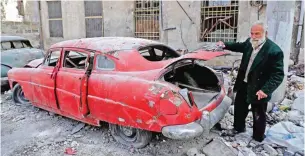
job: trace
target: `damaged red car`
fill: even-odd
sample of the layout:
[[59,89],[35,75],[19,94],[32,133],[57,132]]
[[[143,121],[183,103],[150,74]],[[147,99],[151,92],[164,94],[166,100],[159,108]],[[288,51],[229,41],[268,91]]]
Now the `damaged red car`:
[[114,138],[120,143],[138,148],[142,148],[150,142],[153,132],[158,132],[171,139],[188,139],[197,137],[210,130],[215,124],[221,120],[231,104],[231,99],[227,97],[223,84],[222,74],[204,65],[204,61],[227,54],[221,51],[210,52],[199,50],[182,55],[171,48],[161,43],[149,40],[126,37],[102,37],[98,38],[88,38],[64,41],[51,46],[44,59],[38,59],[31,62],[23,68],[13,68],[8,73],[9,84],[12,90],[14,103],[25,104],[30,103],[35,106],[58,114],[96,126],[99,126],[101,122],[107,122]]

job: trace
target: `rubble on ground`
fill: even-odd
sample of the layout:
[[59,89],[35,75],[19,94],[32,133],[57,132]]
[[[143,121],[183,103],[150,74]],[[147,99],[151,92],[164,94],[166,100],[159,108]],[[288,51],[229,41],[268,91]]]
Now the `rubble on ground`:
[[[234,116],[234,105],[231,106],[220,123],[220,129],[216,130],[222,138],[224,143],[229,147],[238,151],[236,155],[240,156],[259,155],[267,156],[280,155],[304,155],[304,150],[295,150],[304,145],[303,137],[304,139],[304,64],[299,65],[293,65],[289,67],[289,73],[287,79],[287,84],[285,98],[278,102],[269,102],[267,110],[267,125],[265,134],[268,134],[263,142],[258,142],[252,139],[252,130],[253,122],[251,110],[246,119],[247,131],[231,137],[225,135],[221,136],[225,130],[233,128]],[[237,72],[238,71],[225,69],[224,72],[224,78],[226,90],[234,85]],[[289,130],[282,130],[279,125],[286,125]],[[286,135],[277,133],[276,134],[275,129],[280,130],[283,134],[285,131]],[[216,146],[222,146],[219,142]]]

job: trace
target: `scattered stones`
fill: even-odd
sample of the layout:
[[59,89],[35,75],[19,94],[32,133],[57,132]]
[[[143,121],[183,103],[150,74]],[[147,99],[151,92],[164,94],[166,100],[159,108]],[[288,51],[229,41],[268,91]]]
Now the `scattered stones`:
[[71,147],[75,147],[79,145],[76,141],[72,141],[71,146]]
[[76,133],[80,131],[85,125],[85,123],[80,123],[74,128],[73,129],[71,132],[71,135]]
[[267,153],[271,156],[276,156],[278,153],[274,148],[267,144],[264,144],[263,147],[266,152],[267,150]]
[[231,115],[234,115],[234,105],[231,105],[228,111]]
[[192,148],[188,150],[186,154],[188,155],[186,156],[198,156],[199,154],[198,149],[196,148]]
[[25,119],[25,116],[18,116],[11,121],[15,122]]

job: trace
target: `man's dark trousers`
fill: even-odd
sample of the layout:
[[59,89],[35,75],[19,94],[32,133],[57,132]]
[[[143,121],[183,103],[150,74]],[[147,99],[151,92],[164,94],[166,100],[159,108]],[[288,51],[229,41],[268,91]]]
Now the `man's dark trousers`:
[[[245,125],[245,121],[248,114],[249,108],[248,110],[249,104],[246,99],[247,97],[247,83],[243,82],[237,92],[236,97],[234,104],[234,129],[240,132],[244,131],[246,127]],[[266,115],[267,103],[265,102],[258,102],[254,103],[251,103],[251,107],[253,116],[253,137],[256,141],[260,141],[260,142],[264,140],[264,134],[266,126]]]

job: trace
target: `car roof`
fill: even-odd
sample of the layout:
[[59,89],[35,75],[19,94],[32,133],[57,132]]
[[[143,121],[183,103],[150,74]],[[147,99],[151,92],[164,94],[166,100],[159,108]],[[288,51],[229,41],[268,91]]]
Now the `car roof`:
[[18,36],[0,36],[0,42],[15,41],[28,41],[28,39]]
[[100,51],[103,53],[105,53],[118,50],[122,50],[139,49],[140,47],[144,47],[150,45],[160,45],[167,46],[163,44],[163,43],[155,41],[145,39],[130,37],[97,37],[93,38],[86,38],[70,40],[60,42],[52,45],[50,48],[63,48],[67,47],[78,48],[93,50]]

